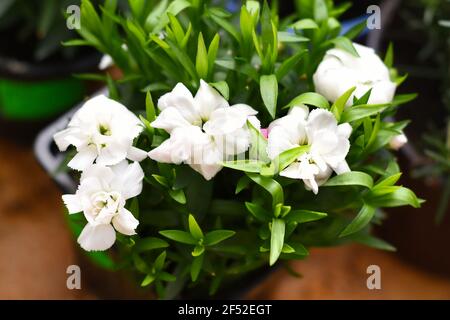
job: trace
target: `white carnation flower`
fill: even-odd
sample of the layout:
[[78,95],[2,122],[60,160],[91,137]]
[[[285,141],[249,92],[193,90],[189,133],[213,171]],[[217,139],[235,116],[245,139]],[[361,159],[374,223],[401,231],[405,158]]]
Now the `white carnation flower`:
[[60,151],[64,151],[71,145],[75,146],[77,150],[77,155],[67,164],[71,168],[82,171],[94,162],[103,165],[114,165],[125,159],[129,159],[135,161],[141,161],[147,156],[145,151],[133,147],[133,141],[141,132],[143,128],[139,119],[123,105],[102,95],[99,95],[89,100],[76,112],[65,130],[60,131],[54,135],[54,139]]
[[160,162],[181,164],[186,163],[208,180],[215,176],[222,168],[220,163],[228,157],[243,153],[250,147],[250,135],[247,125],[247,120],[251,121],[254,126],[259,128],[259,121],[253,116],[258,113],[248,105],[240,104],[229,106],[228,102],[214,89],[201,79],[199,89],[194,98],[190,92],[183,84],[178,83],[172,91],[162,96],[158,102],[158,107],[161,111],[156,120],[151,123],[153,127],[163,129],[170,134],[170,138],[163,142],[160,146],[149,152],[149,157],[154,160]]
[[405,134],[399,134],[401,135],[397,135],[392,138],[389,143],[389,147],[394,150],[398,150],[404,146],[408,141],[408,140]]
[[330,101],[334,102],[343,94],[352,87],[357,87],[347,102],[347,105],[351,105],[354,97],[360,98],[370,89],[372,89],[368,104],[380,104],[392,102],[396,88],[396,84],[390,80],[389,70],[372,48],[367,47],[354,43],[354,46],[360,57],[354,56],[346,51],[336,48],[331,49],[327,51],[322,61],[319,65],[313,77],[316,92],[324,96]]
[[348,123],[338,125],[334,115],[329,111],[322,109],[316,109],[310,112],[306,106],[297,106],[292,108],[288,115],[274,121],[269,125],[268,145],[267,150],[269,158],[273,159],[284,151],[300,146],[306,145],[310,146],[309,151],[303,154],[294,162],[281,172],[279,175],[295,179],[302,179],[308,189],[311,189],[316,195],[318,192],[318,187],[327,181],[333,171],[339,174],[350,171],[347,163],[345,159],[350,147],[349,139],[352,129]]
[[141,193],[142,189],[142,183],[144,176],[143,170],[137,162],[130,164],[125,160],[114,166],[108,167],[97,164],[92,165],[82,173],[79,187],[75,194],[62,196],[64,202],[70,214],[81,212],[82,211],[88,222],[82,231],[78,239],[78,242],[84,250],[91,251],[105,250],[109,248],[114,244],[116,237],[115,230],[126,235],[133,235],[139,223],[132,213],[125,208],[126,200],[135,197]]

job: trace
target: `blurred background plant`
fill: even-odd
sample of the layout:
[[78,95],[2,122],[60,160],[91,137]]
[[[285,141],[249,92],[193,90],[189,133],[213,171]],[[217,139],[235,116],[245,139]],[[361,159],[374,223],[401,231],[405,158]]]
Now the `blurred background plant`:
[[427,120],[428,132],[423,134],[423,145],[425,154],[433,161],[416,169],[414,175],[428,180],[437,179],[442,185],[441,199],[436,211],[436,221],[440,223],[448,209],[450,197],[450,0],[423,0],[405,3],[404,10],[400,10],[400,15],[408,28],[413,32],[423,37],[424,41],[422,48],[417,54],[418,67],[411,69],[413,76],[432,77],[438,80],[440,96],[437,100],[438,105],[421,106],[425,108],[434,108],[440,110],[438,118]]

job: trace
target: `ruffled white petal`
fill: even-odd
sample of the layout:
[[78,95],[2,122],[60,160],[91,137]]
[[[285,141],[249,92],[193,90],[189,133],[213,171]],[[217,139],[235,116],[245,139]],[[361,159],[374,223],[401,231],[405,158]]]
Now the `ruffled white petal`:
[[97,151],[94,145],[91,145],[84,148],[83,148],[69,161],[68,166],[73,169],[81,171],[85,169],[89,166],[92,165],[97,156]]
[[62,196],[63,201],[68,210],[69,214],[72,214],[80,212],[84,209],[83,208],[81,204],[81,201],[77,194],[67,194]]
[[89,251],[103,251],[109,249],[114,244],[116,237],[115,231],[113,227],[109,224],[100,225],[94,226],[88,223],[84,228],[81,233],[77,240],[80,245],[84,250]]
[[130,236],[136,234],[136,229],[139,224],[139,221],[135,218],[131,212],[126,209],[122,209],[122,211],[116,216],[112,219],[112,223],[115,229],[119,232],[125,235],[129,235]]
[[212,87],[208,85],[204,80],[200,80],[200,86],[195,96],[194,100],[201,119],[205,120],[210,118],[212,112],[215,110],[228,107],[229,105],[227,101]]

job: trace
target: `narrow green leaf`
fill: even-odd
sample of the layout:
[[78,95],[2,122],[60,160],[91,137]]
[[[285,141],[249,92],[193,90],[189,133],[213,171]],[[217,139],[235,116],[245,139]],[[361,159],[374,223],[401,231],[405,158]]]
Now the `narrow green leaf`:
[[322,187],[340,186],[357,185],[366,187],[370,189],[373,185],[373,180],[371,176],[363,172],[355,171],[351,171],[336,176],[328,180]]
[[270,193],[273,199],[273,207],[280,203],[282,204],[284,201],[283,187],[275,180],[271,178],[261,176],[257,174],[253,173],[246,173],[247,175],[250,179]]
[[296,30],[317,29],[318,29],[318,25],[317,24],[314,20],[310,19],[303,19],[301,20],[300,20],[291,25],[292,28]]
[[284,242],[285,230],[285,221],[281,219],[273,219],[272,222],[271,231],[270,252],[270,256],[269,263],[271,267],[278,259],[281,253],[283,246]]
[[271,216],[270,212],[269,212],[260,206],[254,203],[250,202],[245,202],[245,205],[248,211],[258,220],[262,222],[267,222],[271,217]]
[[182,189],[178,189],[176,190],[170,189],[168,192],[172,199],[173,199],[177,202],[181,204],[186,204],[186,197],[184,192]]
[[393,48],[393,44],[394,43],[390,42],[384,59],[384,63],[389,69],[393,67],[394,55]]
[[220,81],[219,82],[209,83],[209,85],[213,86],[227,101],[229,98],[229,87],[226,81]]
[[154,275],[152,274],[148,274],[148,276],[147,274],[141,283],[141,286],[144,287],[149,285],[156,279]]
[[375,213],[375,208],[369,205],[365,204],[364,204],[358,214],[350,224],[343,230],[339,236],[342,237],[347,236],[351,234],[359,231],[365,227],[370,222],[373,217]]
[[169,244],[165,241],[161,239],[153,237],[147,237],[145,238],[139,239],[136,243],[134,249],[138,252],[148,251],[156,249],[165,248],[169,246]]
[[203,254],[205,250],[205,247],[202,245],[197,245],[192,252],[193,253],[191,253],[193,257],[197,257]]
[[165,237],[170,239],[181,243],[194,245],[197,244],[198,240],[193,237],[190,233],[184,231],[178,230],[165,230],[158,232]]
[[217,230],[209,232],[205,235],[204,241],[204,245],[209,246],[215,245],[235,235],[235,231],[229,230]]
[[279,81],[294,68],[301,59],[305,54],[308,50],[300,50],[294,55],[283,61],[282,63],[276,72],[276,76],[278,80]]
[[202,231],[200,227],[192,214],[190,214],[188,220],[189,226],[189,230],[191,234],[194,238],[198,240],[203,238],[204,236]]
[[343,112],[347,102],[350,97],[354,91],[355,91],[356,87],[352,87],[343,94],[335,101],[331,107],[331,111],[339,122],[342,113]]
[[222,163],[223,166],[229,168],[236,170],[253,173],[258,173],[262,170],[261,169],[265,164],[266,163],[256,160],[237,160],[233,161],[227,161]]
[[297,106],[302,104],[311,105],[316,107],[325,109],[329,109],[330,107],[328,100],[326,98],[319,94],[314,92],[308,92],[300,95],[295,98],[285,107],[283,108],[288,108],[293,106]]
[[155,108],[151,94],[151,92],[149,91],[147,91],[146,98],[146,114],[147,120],[151,122],[155,120],[156,117]]
[[204,255],[201,255],[194,258],[190,269],[191,279],[194,283],[196,281],[199,275],[203,265]]
[[292,210],[291,212],[286,215],[286,220],[290,221],[294,221],[298,223],[303,223],[315,221],[325,218],[328,215],[326,214],[327,213],[308,210]]
[[343,112],[341,116],[340,122],[342,123],[347,122],[351,122],[359,120],[364,118],[381,112],[389,106],[391,104],[373,104],[369,105],[365,104],[366,105],[359,105],[352,107],[346,108]]
[[276,112],[278,92],[278,84],[276,75],[272,74],[273,75],[265,75],[261,76],[260,81],[260,90],[263,101],[266,108],[272,118],[275,118]]
[[348,38],[341,36],[330,40],[336,47],[345,51],[351,54],[356,57],[359,57],[359,55],[352,43]]
[[200,31],[198,38],[197,52],[196,59],[196,68],[198,76],[202,79],[206,79],[208,74],[208,55],[205,43],[204,42],[203,36],[201,32]]
[[[207,56],[208,58],[208,72],[211,76],[213,71],[215,62],[217,55],[218,49],[219,47],[220,37],[218,33],[216,33],[208,48],[208,52]],[[225,97],[224,93],[222,92],[221,92],[224,97]]]

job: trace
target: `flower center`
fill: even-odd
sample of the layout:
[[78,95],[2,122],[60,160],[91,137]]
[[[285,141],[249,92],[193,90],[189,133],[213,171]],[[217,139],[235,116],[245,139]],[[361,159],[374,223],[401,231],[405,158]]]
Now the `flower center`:
[[112,216],[118,213],[123,201],[122,200],[120,193],[116,192],[108,192],[102,191],[94,194],[91,199],[92,201],[92,208],[91,213],[94,217],[103,216]]
[[106,136],[110,136],[112,135],[111,130],[109,126],[104,124],[100,124],[99,126],[99,130],[100,134]]

